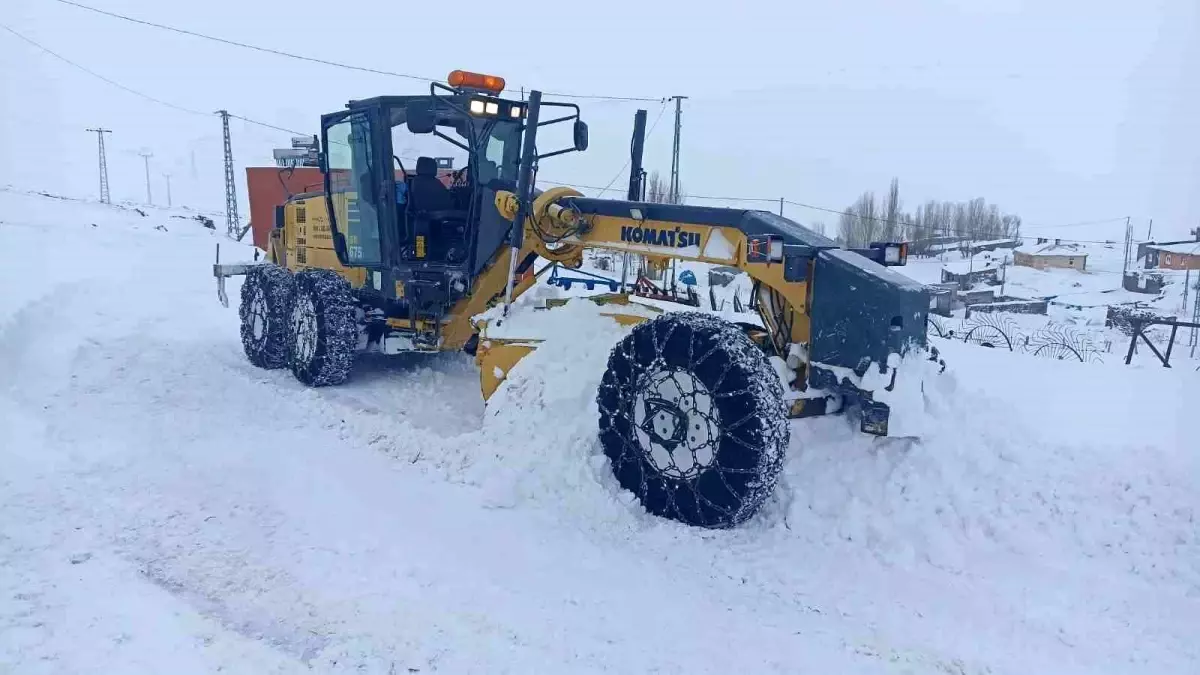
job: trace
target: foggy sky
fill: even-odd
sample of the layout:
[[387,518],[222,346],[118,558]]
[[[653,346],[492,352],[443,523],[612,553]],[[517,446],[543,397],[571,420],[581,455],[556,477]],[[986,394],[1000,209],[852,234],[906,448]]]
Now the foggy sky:
[[[704,3],[613,0],[603,3],[530,2],[518,4],[386,2],[332,3],[309,0],[210,0],[186,3],[157,0],[84,0],[84,4],[228,38],[335,60],[441,79],[454,67],[500,74],[513,85],[552,91],[656,97],[684,94],[682,180],[686,194],[788,199],[842,209],[866,188],[881,192],[898,175],[906,210],[929,198],[961,200],[981,195],[1024,217],[1026,234],[1120,238],[1123,223],[1063,228],[1066,223],[1133,216],[1141,229],[1153,217],[1155,236],[1185,235],[1200,222],[1200,11],[1195,0],[1041,0],[781,2]],[[171,173],[175,202],[223,211],[220,123],[216,116],[188,114],[152,103],[96,80],[0,30],[0,183],[89,197],[97,192],[94,125],[112,128],[109,164],[114,199],[146,200],[140,148],[155,153],[151,164],[155,202],[165,203],[162,173]],[[428,91],[418,82],[303,63],[122,22],[47,0],[6,0],[1,22],[108,78],[158,98],[206,113],[221,108],[272,124],[315,133],[319,114],[339,109],[351,98]],[[656,120],[660,103],[580,101],[593,132],[590,151],[545,161],[539,177],[587,185],[623,184],[632,116],[640,105]],[[290,135],[236,122],[231,129],[243,192],[243,166],[271,164],[270,149],[287,145]],[[647,144],[647,169],[669,170],[672,121],[668,107]],[[788,206],[789,217],[836,226],[837,215]]]

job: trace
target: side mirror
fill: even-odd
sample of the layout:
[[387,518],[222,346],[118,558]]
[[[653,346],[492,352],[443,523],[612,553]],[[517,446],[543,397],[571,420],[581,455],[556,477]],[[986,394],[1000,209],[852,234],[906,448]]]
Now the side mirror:
[[318,151],[317,157],[319,170],[324,174],[328,172],[327,167],[327,157],[324,151]]
[[436,125],[436,119],[430,100],[417,100],[406,103],[406,122],[408,130],[415,134],[426,134],[434,132]]
[[585,151],[588,147],[589,136],[588,135],[588,127],[586,123],[576,118],[573,128],[574,149],[579,152]]

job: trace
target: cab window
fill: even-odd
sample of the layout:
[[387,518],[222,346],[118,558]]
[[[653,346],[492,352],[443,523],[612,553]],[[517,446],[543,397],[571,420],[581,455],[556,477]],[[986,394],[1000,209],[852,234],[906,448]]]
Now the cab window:
[[372,196],[374,169],[377,158],[373,157],[370,118],[366,113],[356,113],[327,128],[325,142],[327,157],[327,175],[330,210],[335,225],[345,238],[347,264],[368,266],[381,264],[380,217]]

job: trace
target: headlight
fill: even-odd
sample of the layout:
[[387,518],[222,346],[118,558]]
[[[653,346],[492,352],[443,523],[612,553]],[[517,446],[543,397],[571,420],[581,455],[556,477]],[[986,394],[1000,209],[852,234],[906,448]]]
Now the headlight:
[[510,116],[513,118],[520,118],[522,115],[522,110],[521,106],[517,105],[513,105],[510,110]]
[[485,102],[481,100],[470,100],[470,112],[473,114],[483,114],[485,111]]
[[889,245],[884,250],[884,264],[893,265],[899,265],[901,258],[900,246],[896,245],[895,246]]
[[485,108],[487,114],[492,115],[499,115],[499,107],[498,103],[494,102],[487,102]]

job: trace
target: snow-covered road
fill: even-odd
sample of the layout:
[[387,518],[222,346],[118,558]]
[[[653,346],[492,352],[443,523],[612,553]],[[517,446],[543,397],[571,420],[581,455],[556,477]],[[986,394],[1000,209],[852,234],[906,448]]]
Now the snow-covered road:
[[568,317],[580,339],[547,344],[523,362],[485,411],[471,359],[460,355],[366,361],[344,388],[306,390],[285,371],[258,371],[241,355],[236,311],[219,307],[209,269],[216,237],[191,221],[8,192],[0,196],[0,505],[0,673],[412,672],[1193,673],[1200,671],[1200,549],[1195,518],[1200,500],[1200,467],[1190,422],[1200,391],[1196,373],[1052,362],[956,344],[942,344],[951,366],[932,397],[940,427],[920,442],[862,437],[839,417],[798,422],[778,500],[744,528],[725,532],[698,531],[649,517],[617,489],[596,443],[594,390],[619,327],[580,310]]

